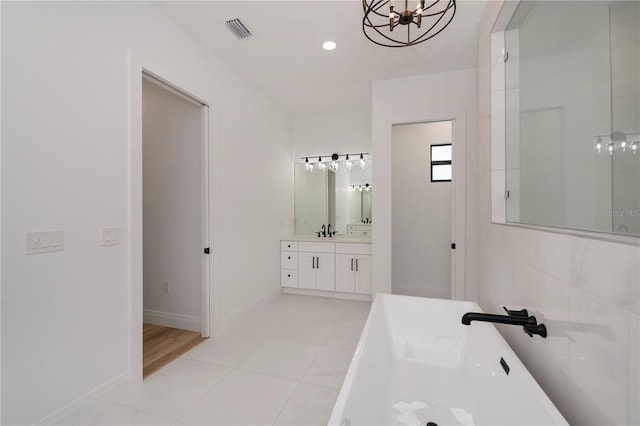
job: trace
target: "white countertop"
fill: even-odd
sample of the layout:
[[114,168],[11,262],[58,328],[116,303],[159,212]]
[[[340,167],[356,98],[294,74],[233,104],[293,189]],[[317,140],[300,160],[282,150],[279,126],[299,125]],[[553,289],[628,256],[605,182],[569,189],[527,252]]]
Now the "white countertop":
[[315,235],[295,235],[280,239],[283,241],[313,242],[323,242],[346,243],[356,243],[371,244],[371,238],[365,238],[357,236],[349,235],[336,235],[332,237],[318,237],[314,234]]

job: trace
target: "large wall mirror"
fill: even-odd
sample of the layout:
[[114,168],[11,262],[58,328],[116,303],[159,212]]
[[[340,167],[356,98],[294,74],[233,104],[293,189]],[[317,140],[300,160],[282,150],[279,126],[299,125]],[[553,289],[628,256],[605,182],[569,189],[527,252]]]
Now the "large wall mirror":
[[521,1],[512,12],[503,34],[506,155],[506,222],[549,226],[630,235],[640,235],[640,1]]
[[371,233],[372,215],[373,189],[371,182],[371,160],[366,160],[364,169],[356,164],[350,170],[343,166],[334,171],[329,167],[325,170],[307,170],[304,163],[295,163],[294,172],[295,233],[306,235],[317,234],[323,225],[331,224],[332,230],[338,235],[349,235],[363,237],[370,237]]

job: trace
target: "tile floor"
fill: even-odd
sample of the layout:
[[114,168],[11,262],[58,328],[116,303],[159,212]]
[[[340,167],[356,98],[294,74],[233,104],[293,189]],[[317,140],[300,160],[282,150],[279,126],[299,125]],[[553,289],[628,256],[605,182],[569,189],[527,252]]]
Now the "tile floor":
[[103,397],[64,418],[59,425],[223,425],[233,424],[276,425],[318,425],[327,423],[370,308],[370,303],[302,296],[284,295],[237,320],[219,338],[209,339],[136,386],[128,383],[119,386]]

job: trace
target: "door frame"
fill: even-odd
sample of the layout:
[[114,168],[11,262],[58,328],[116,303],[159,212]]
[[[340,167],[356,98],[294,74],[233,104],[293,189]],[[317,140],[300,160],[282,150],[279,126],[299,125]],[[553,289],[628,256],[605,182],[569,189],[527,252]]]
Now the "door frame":
[[215,221],[211,224],[214,211],[214,151],[218,150],[217,119],[217,110],[214,106],[214,98],[202,83],[194,82],[193,73],[177,64],[162,66],[129,50],[128,54],[129,64],[129,213],[129,294],[130,313],[129,318],[129,367],[132,379],[136,381],[142,381],[143,303],[143,255],[142,140],[142,83],[143,75],[148,75],[166,85],[170,88],[201,103],[202,125],[202,164],[203,178],[201,187],[202,235],[202,247],[210,247],[210,256],[202,252],[201,317],[201,333],[203,337],[208,337],[215,332],[215,327],[219,322],[219,310],[216,306],[218,290],[214,279],[213,244],[215,240]]
[[[391,158],[392,126],[397,125],[449,121],[453,121],[452,130],[452,171],[453,175],[452,184],[452,238],[451,243],[456,243],[456,249],[451,251],[451,281],[450,292],[452,300],[465,300],[466,294],[466,197],[466,151],[467,119],[465,109],[458,110],[446,110],[439,112],[424,112],[420,111],[400,112],[386,117],[385,130],[385,153]],[[388,265],[389,282],[385,284],[385,288],[376,287],[376,282],[372,292],[392,293],[391,272],[391,249],[383,253],[388,256],[385,260]],[[391,160],[385,169],[383,175],[377,174],[374,167],[374,185],[379,188],[378,179],[385,178],[391,180]],[[388,242],[392,241],[391,217],[390,202],[385,215],[378,214],[378,218],[384,216],[388,218]],[[374,243],[378,232],[375,228],[382,221],[378,219],[374,222]],[[374,263],[380,261],[379,254],[374,250]],[[374,202],[374,207],[380,214],[380,205]],[[389,199],[391,195],[391,185],[388,183]],[[374,154],[379,157],[381,153],[375,151],[374,146]]]

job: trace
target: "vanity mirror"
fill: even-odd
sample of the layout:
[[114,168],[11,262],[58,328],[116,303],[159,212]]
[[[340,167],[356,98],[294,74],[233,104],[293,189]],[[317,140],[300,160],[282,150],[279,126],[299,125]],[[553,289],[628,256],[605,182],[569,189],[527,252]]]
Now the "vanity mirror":
[[313,171],[309,171],[309,167],[302,163],[295,163],[294,169],[295,233],[309,235],[317,233],[323,224],[330,224],[337,235],[351,235],[370,236],[371,232],[373,188],[371,182],[371,160],[365,159],[365,168],[355,165],[350,169],[343,167],[338,167],[336,171],[328,167],[324,170],[318,170],[316,166]]
[[492,169],[504,170],[505,182],[506,222],[538,225],[640,236],[640,3],[635,1],[522,1],[515,7],[506,3],[492,35],[492,140],[504,131],[505,157],[492,153]]

